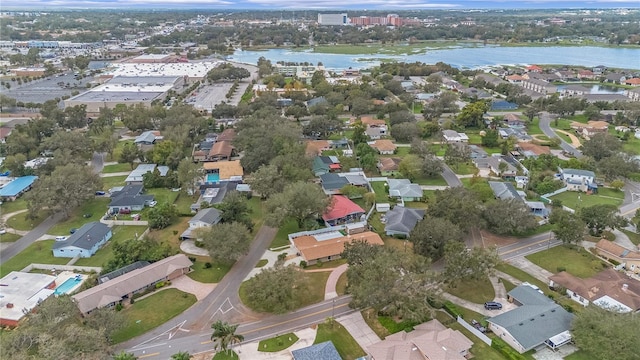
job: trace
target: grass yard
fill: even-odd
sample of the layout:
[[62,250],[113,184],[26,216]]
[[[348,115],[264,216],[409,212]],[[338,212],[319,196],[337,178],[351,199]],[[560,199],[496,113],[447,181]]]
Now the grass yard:
[[346,272],[339,277],[337,282],[336,285],[336,293],[340,296],[344,295],[348,292],[347,291],[348,280]]
[[27,204],[23,197],[14,201],[3,201],[0,205],[0,213],[5,214],[27,209]]
[[[199,282],[206,283],[219,283],[226,274],[230,269],[232,265],[225,264],[221,263],[212,262],[210,257],[199,256],[195,256],[196,260],[192,267],[193,271],[187,275],[192,279]],[[206,262],[211,263],[211,267],[207,268],[206,266]]]
[[173,204],[176,200],[178,198],[179,192],[164,188],[155,188],[151,189],[145,190],[145,195],[154,195],[155,199],[159,204],[166,203]]
[[165,242],[171,245],[172,248],[177,251],[180,251],[180,244],[179,235],[183,233],[188,227],[188,221],[192,218],[188,217],[179,217],[177,221],[173,224],[166,228],[161,230],[150,230],[148,236],[152,238],[161,243]]
[[239,357],[235,351],[231,350],[230,350],[218,352],[213,356],[212,360],[239,360]]
[[265,352],[277,352],[286,349],[292,345],[300,339],[293,333],[289,333],[281,335],[268,339],[260,341],[258,345],[258,351]]
[[408,320],[404,320],[399,322],[390,317],[386,316],[378,316],[377,321],[391,334],[393,334],[404,330],[408,332],[413,330],[415,326],[419,324],[418,322]]
[[571,354],[566,357],[564,357],[564,360],[591,360],[594,358],[590,354],[582,350],[579,350]]
[[[132,171],[130,164],[126,163],[117,163],[119,164],[105,165],[103,168],[102,173],[113,173],[124,172],[128,172]],[[134,164],[134,170],[137,165],[138,164]]]
[[560,200],[564,206],[577,210],[578,208],[609,204],[617,206],[623,203],[624,193],[621,191],[611,189],[603,188],[598,190],[598,194],[589,195],[584,193],[569,191],[561,193],[550,198],[552,200]]
[[21,238],[21,235],[19,235],[11,233],[0,234],[0,243],[5,243],[14,242]]
[[563,246],[557,246],[550,249],[526,256],[526,258],[541,267],[553,273],[559,272],[563,269],[576,276],[582,278],[588,278],[605,269],[608,266],[589,252],[581,249],[579,250],[573,249]]
[[493,300],[495,296],[495,293],[492,285],[488,277],[486,277],[480,280],[466,280],[458,284],[455,288],[449,287],[445,290],[449,293],[460,298],[479,304],[483,304],[484,302]]
[[501,278],[499,278],[500,282],[502,283],[505,288],[507,292],[509,292],[516,287],[516,285],[505,279]]
[[640,139],[633,137],[635,136],[630,136],[629,140],[623,141],[623,150],[626,152],[633,154],[640,154]]
[[184,191],[179,191],[177,198],[174,203],[179,213],[184,214],[191,214],[191,205],[197,201],[199,197],[196,195],[190,196]]
[[112,229],[113,235],[111,239],[99,250],[92,256],[88,258],[81,258],[74,264],[80,266],[92,266],[103,267],[111,258],[113,253],[112,248],[112,243],[115,241],[121,241],[133,239],[137,236],[135,235],[141,236],[147,228],[146,226],[114,226]]
[[429,147],[430,150],[437,156],[444,156],[446,150],[446,146],[445,146],[441,144],[431,144]]
[[553,292],[548,288],[548,284],[544,283],[526,272],[511,265],[507,263],[501,263],[496,266],[496,270],[500,271],[512,276],[521,281],[530,283],[537,286],[547,295]]
[[290,219],[285,222],[279,229],[275,237],[270,246],[271,249],[278,248],[291,245],[290,244],[288,237],[289,234],[302,230],[298,226],[296,220],[292,220]]
[[113,156],[107,158],[108,161],[115,161],[119,158],[122,151],[126,144],[135,142],[133,141],[135,140],[121,140],[123,141],[118,141],[118,142],[113,152]]
[[342,265],[347,263],[347,259],[335,259],[337,260],[332,260],[324,262],[317,262],[316,264],[307,266],[306,270],[316,269],[331,268],[335,268]]
[[29,231],[33,229],[46,219],[49,215],[45,210],[41,210],[35,219],[29,219],[27,216],[28,212],[17,214],[9,218],[6,222],[6,226],[13,229],[18,230]]
[[0,277],[2,277],[13,271],[19,271],[31,264],[34,263],[61,265],[68,263],[71,258],[57,258],[53,256],[52,247],[55,240],[46,240],[44,241],[39,241],[35,242],[18,254],[2,264],[0,268]]
[[478,168],[471,162],[467,162],[467,163],[458,164],[457,166],[452,166],[451,168],[456,174],[463,175],[475,174],[478,172]]
[[443,186],[444,186],[448,185],[447,184],[444,178],[440,175],[436,177],[430,178],[426,178],[420,177],[411,182],[421,185]]
[[267,266],[268,260],[266,259],[263,259],[259,260],[255,267],[256,268],[261,268],[265,266],[266,264]]
[[[59,222],[50,229],[47,233],[54,235],[69,235],[69,230],[73,228],[79,228],[83,225],[90,222],[99,221],[106,212],[111,199],[107,197],[96,197],[90,200],[89,200],[79,207],[73,210],[70,216],[67,220]],[[87,218],[83,217],[86,214],[91,216]]]
[[470,351],[476,359],[489,360],[504,360],[505,358],[499,351],[486,344],[479,339],[469,331],[460,324],[456,322],[452,322],[447,326],[452,329],[460,331],[464,335],[473,342],[473,346],[471,347]]
[[369,224],[373,229],[373,231],[378,233],[379,234],[384,234],[384,230],[385,226],[382,223],[380,219],[382,214],[377,212],[374,212],[372,216],[369,219]]
[[160,291],[146,298],[137,301],[129,307],[123,310],[125,320],[123,328],[114,333],[112,338],[115,344],[131,339],[148,331],[166,322],[184,311],[196,302],[196,296],[172,288]]
[[383,326],[380,322],[377,314],[374,309],[368,308],[369,309],[361,310],[361,314],[363,318],[369,327],[377,334],[379,338],[384,340],[390,333],[388,329]]
[[103,185],[102,190],[107,191],[112,188],[115,187],[121,186],[125,186],[125,180],[128,176],[115,176],[111,177],[103,177],[102,179]]
[[367,354],[364,351],[353,338],[349,332],[341,325],[335,321],[331,324],[319,324],[316,337],[314,344],[321,343],[327,341],[331,341],[336,348],[342,359],[347,360],[354,360]]
[[629,238],[631,242],[632,242],[636,245],[639,245],[640,243],[640,234],[638,234],[628,230],[622,229],[621,231],[626,234]]
[[387,183],[383,181],[376,181],[370,183],[372,187],[375,194],[375,199],[377,203],[385,203],[389,202],[388,195],[387,191],[386,190],[387,187],[385,186]]
[[253,231],[254,235],[264,223],[264,202],[258,197],[253,197],[248,200],[248,206],[250,210],[250,214],[249,215],[253,223],[254,227]]
[[542,131],[539,126],[539,118],[535,117],[532,122],[529,123],[527,127],[527,131],[529,135],[545,135]]

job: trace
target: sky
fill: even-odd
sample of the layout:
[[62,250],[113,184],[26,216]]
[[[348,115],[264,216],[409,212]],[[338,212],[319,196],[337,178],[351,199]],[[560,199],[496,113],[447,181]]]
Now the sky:
[[346,2],[342,0],[179,0],[2,0],[3,9],[14,8],[58,8],[62,7],[89,8],[170,8],[193,9],[255,9],[260,10],[293,9],[362,10],[367,9],[376,10],[458,9],[513,9],[576,8],[618,8],[627,7],[640,8],[640,0],[631,1],[625,0],[592,0],[588,1],[568,0],[561,1],[553,0],[518,0],[512,1],[500,0],[351,0]]

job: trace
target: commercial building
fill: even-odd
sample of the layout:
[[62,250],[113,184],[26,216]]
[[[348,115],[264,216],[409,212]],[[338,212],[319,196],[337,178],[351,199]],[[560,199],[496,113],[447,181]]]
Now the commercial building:
[[14,327],[18,325],[19,320],[40,303],[53,294],[56,286],[55,277],[50,275],[35,273],[26,273],[14,271],[0,279],[0,326],[5,326]]
[[17,199],[20,195],[29,190],[38,177],[36,176],[24,176],[22,177],[16,178],[2,187],[0,190],[0,198],[4,201],[8,200],[13,201]]
[[349,20],[347,13],[330,13],[326,14],[320,13],[318,15],[318,25],[347,25]]
[[175,55],[165,54],[144,54],[133,58],[126,61],[128,63],[170,63],[177,62],[177,58]]
[[114,64],[112,69],[107,73],[115,77],[119,76],[130,77],[179,77],[186,78],[186,82],[190,84],[203,80],[210,70],[223,63],[220,61],[201,61],[203,62],[173,63],[122,63]]

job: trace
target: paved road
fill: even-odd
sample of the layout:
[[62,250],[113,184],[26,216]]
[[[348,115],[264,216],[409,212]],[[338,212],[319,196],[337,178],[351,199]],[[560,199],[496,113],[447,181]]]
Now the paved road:
[[0,264],[4,263],[25,249],[39,238],[47,233],[48,230],[61,220],[61,214],[56,214],[49,217],[36,227],[11,245],[2,251],[0,255]]
[[626,180],[624,188],[625,196],[623,204],[619,209],[620,215],[630,218],[634,217],[636,210],[640,209],[640,183],[629,180]]
[[443,170],[442,175],[445,180],[450,187],[459,187],[463,186],[462,182],[460,180],[456,175],[447,165],[443,163]]
[[515,243],[498,248],[498,253],[501,259],[506,261],[512,259],[525,256],[534,253],[548,249],[559,245],[563,242],[556,240],[552,232],[548,232],[521,239]]
[[540,121],[539,122],[539,126],[543,133],[550,138],[558,138],[561,140],[560,145],[563,150],[574,155],[575,157],[579,158],[583,156],[581,151],[577,149],[568,143],[561,137],[557,135],[555,131],[551,128],[550,124],[552,120],[550,114],[547,112],[542,112],[539,117]]

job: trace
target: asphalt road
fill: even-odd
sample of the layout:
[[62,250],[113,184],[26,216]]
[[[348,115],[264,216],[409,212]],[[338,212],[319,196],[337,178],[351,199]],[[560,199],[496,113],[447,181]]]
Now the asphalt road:
[[460,180],[452,170],[443,162],[443,170],[442,175],[445,180],[446,181],[448,186],[453,187],[459,187],[463,186],[462,182]]
[[550,114],[547,112],[541,112],[539,118],[539,126],[543,133],[550,138],[559,138],[561,142],[560,143],[561,148],[565,151],[572,154],[576,157],[579,158],[583,156],[581,151],[577,149],[565,141],[562,137],[558,136],[555,132],[551,127],[550,124],[552,120]]
[[498,254],[502,260],[509,260],[518,257],[520,257],[548,249],[548,248],[560,245],[563,242],[556,240],[552,232],[548,232],[521,239],[515,243],[498,248]]
[[61,220],[61,214],[56,214],[46,219],[32,230],[5,249],[0,254],[0,264],[4,263],[25,249],[39,238],[47,233],[48,230]]

